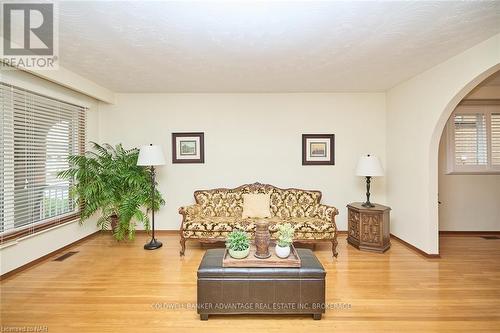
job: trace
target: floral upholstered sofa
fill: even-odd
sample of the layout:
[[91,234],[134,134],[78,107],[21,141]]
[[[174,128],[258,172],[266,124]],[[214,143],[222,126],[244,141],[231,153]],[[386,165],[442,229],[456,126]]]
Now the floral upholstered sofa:
[[328,241],[332,243],[332,253],[336,258],[337,232],[335,221],[338,211],[335,207],[320,204],[321,196],[321,191],[294,189],[282,189],[266,184],[255,183],[245,185],[232,189],[221,188],[217,189],[195,191],[194,195],[196,204],[179,208],[179,212],[182,216],[182,222],[180,230],[181,255],[184,255],[186,240],[191,239],[203,242],[211,242],[224,241],[228,233],[234,229],[245,230],[253,236],[256,218],[242,218],[243,206],[243,194],[270,193],[270,207],[271,217],[265,219],[269,221],[269,227],[272,239],[274,238],[278,225],[284,223],[291,223],[295,229],[294,241],[311,243]]

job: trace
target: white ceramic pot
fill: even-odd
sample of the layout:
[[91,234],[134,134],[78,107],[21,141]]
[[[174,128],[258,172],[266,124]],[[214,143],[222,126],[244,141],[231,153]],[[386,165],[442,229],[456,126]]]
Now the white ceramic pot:
[[287,258],[290,254],[291,248],[290,250],[290,246],[288,246],[282,247],[277,244],[275,248],[275,252],[278,257],[283,259]]
[[251,248],[247,248],[246,250],[239,251],[235,251],[231,249],[229,249],[229,255],[233,258],[237,259],[241,259],[245,258],[249,255],[250,249]]

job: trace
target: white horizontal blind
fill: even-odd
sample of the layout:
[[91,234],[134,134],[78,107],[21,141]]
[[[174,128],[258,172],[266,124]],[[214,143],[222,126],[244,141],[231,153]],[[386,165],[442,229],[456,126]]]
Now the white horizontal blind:
[[500,113],[492,113],[491,116],[491,149],[492,161],[492,165],[496,166],[500,166]]
[[69,196],[70,182],[58,178],[56,173],[69,167],[67,159],[70,154],[82,153],[85,149],[85,126],[86,108],[61,101],[0,82],[0,99],[2,115],[0,121],[0,144],[3,150],[2,160],[0,162],[0,207],[2,211],[0,218],[0,233],[8,232],[16,229],[62,218],[77,211],[76,203]]
[[480,113],[473,113],[469,114],[454,114],[454,155],[455,165],[462,166],[484,166],[488,164],[487,145],[486,119],[484,114]]

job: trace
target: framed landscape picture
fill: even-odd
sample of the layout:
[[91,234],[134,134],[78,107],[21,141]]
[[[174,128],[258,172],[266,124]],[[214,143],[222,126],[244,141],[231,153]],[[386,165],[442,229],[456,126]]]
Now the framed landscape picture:
[[335,141],[334,134],[302,134],[302,165],[335,165]]
[[204,132],[191,132],[189,133],[172,133],[172,163],[204,163]]

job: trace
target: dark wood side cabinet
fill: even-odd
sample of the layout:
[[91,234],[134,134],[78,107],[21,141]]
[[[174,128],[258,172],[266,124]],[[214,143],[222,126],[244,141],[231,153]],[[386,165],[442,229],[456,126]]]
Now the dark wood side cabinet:
[[383,253],[390,248],[390,207],[377,204],[372,208],[363,207],[361,202],[356,202],[347,205],[348,211],[348,243],[361,250]]

